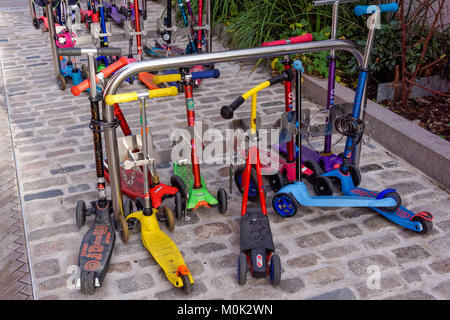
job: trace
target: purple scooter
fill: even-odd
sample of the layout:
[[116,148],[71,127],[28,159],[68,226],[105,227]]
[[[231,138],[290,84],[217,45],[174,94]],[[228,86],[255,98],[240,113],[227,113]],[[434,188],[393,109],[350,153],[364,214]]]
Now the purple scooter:
[[[327,98],[327,110],[329,113],[326,122],[326,132],[324,142],[324,150],[320,153],[303,145],[301,148],[302,164],[306,161],[312,162],[312,161],[316,162],[319,166],[315,166],[317,171],[319,167],[325,172],[327,172],[340,167],[343,161],[341,156],[333,154],[331,150],[332,144],[332,132],[333,120],[331,116],[334,112],[335,77],[336,73],[336,60],[335,51],[331,50],[328,58],[329,62],[328,89]],[[331,35],[331,40],[335,40],[337,34],[338,12],[338,7],[340,3],[345,3],[356,2],[360,0],[318,0],[313,2],[314,6],[333,4]],[[285,154],[287,153],[287,147],[285,143],[281,144],[279,149],[280,153]],[[315,172],[314,176],[318,176],[324,172]],[[298,147],[296,147],[296,156],[298,156]]]
[[116,4],[113,1],[112,3],[104,2],[103,4],[106,10],[107,16],[107,17],[112,19],[115,23],[121,26],[123,26],[123,21],[124,21],[128,18],[119,12],[119,10]]

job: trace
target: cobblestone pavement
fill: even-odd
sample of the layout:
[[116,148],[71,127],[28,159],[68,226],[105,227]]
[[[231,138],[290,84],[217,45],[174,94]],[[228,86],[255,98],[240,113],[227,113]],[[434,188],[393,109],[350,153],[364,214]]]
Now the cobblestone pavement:
[[[79,230],[75,223],[74,210],[76,201],[96,199],[92,132],[88,129],[89,105],[87,96],[73,97],[69,91],[61,92],[56,87],[47,35],[31,26],[28,7],[0,11],[0,49],[12,123],[18,169],[23,199],[34,286],[37,299],[346,299],[450,299],[450,203],[449,194],[429,178],[373,141],[364,147],[361,163],[362,186],[373,189],[396,188],[402,196],[403,204],[414,210],[428,210],[435,215],[434,229],[429,235],[423,236],[404,230],[367,209],[355,208],[302,208],[294,218],[282,219],[269,210],[269,214],[276,251],[280,255],[283,267],[281,285],[274,289],[266,279],[249,278],[245,286],[239,286],[235,278],[239,250],[239,217],[241,197],[235,186],[229,200],[228,212],[222,216],[214,209],[201,209],[190,215],[190,221],[178,221],[174,233],[168,233],[179,247],[196,282],[193,293],[187,297],[168,282],[160,268],[142,245],[139,233],[132,233],[128,245],[117,240],[108,274],[102,287],[89,298],[70,286],[71,266],[76,265],[80,242],[92,221],[89,217],[87,225]],[[248,88],[268,78],[267,72],[260,70],[250,73],[253,64],[217,64],[222,76],[218,79],[205,81],[195,92],[197,117],[222,130],[229,124],[218,115],[221,106],[230,102]],[[169,136],[175,126],[184,126],[186,118],[183,94],[175,97],[161,99],[150,104],[149,118],[157,151],[171,147]],[[276,86],[259,93],[260,113],[263,125],[271,125],[283,109],[283,86]],[[202,165],[202,173],[213,195],[220,186],[228,187],[228,167],[224,165]],[[135,103],[122,105],[126,117],[136,131],[138,124],[138,110]],[[370,267],[375,265],[382,271],[379,289],[368,286]],[[148,25],[152,28],[163,7],[150,1]],[[159,172],[164,182],[168,182],[171,172],[169,163],[161,163]],[[137,82],[131,87],[125,82],[119,92],[145,89]],[[7,200],[2,209],[11,210],[19,205],[18,200]],[[237,115],[249,116],[249,102]],[[317,107],[306,100],[304,106],[314,111]],[[2,172],[14,170],[3,162]],[[0,253],[3,258],[6,249],[1,241]],[[223,49],[216,40],[213,50]],[[273,193],[268,191],[267,197],[270,202]],[[342,144],[335,147],[338,153]]]

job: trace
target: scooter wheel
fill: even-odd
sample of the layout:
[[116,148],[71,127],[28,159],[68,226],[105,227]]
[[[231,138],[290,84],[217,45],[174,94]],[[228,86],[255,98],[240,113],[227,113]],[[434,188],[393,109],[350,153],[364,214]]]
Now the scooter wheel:
[[121,237],[123,243],[127,243],[129,239],[129,233],[128,224],[124,216],[120,215],[118,220],[117,223],[117,228]]
[[273,286],[277,286],[280,284],[281,278],[281,262],[280,258],[277,254],[273,254],[270,261],[270,267],[269,265],[270,271],[270,281]]
[[395,206],[389,207],[378,207],[383,211],[387,212],[396,211],[401,205],[401,198],[399,194],[397,192],[393,191],[388,193],[383,196],[383,199],[389,197],[393,198],[395,200],[396,204]]
[[169,231],[173,231],[175,227],[175,220],[174,215],[172,209],[166,206],[165,205],[162,209],[163,213],[163,217],[165,218],[166,225]]
[[[256,171],[253,167],[251,168],[250,179],[248,196],[248,200],[255,202],[259,199],[259,194],[257,186],[257,176]],[[243,194],[244,190],[242,186],[242,178],[245,168],[245,166],[238,166],[235,171],[234,173],[234,177],[235,183],[239,191]]]
[[275,174],[270,176],[269,179],[269,184],[271,188],[274,192],[278,192],[284,185],[286,182],[286,180],[284,176],[279,172],[278,172]]
[[[131,214],[133,211],[133,204],[131,200],[129,199],[125,199],[123,203],[123,214],[125,218],[127,218],[129,214]],[[128,226],[129,231],[130,230],[134,230],[139,221],[135,218],[129,218],[131,219],[126,219]]]
[[181,192],[181,196],[185,199],[187,198],[187,189],[185,184],[182,178],[176,175],[172,175],[170,179],[171,186],[175,187]]
[[279,215],[286,218],[291,217],[295,215],[298,209],[298,205],[297,201],[291,193],[277,193],[273,198],[272,202],[272,206],[275,212]]
[[143,210],[144,206],[144,200],[141,198],[139,197],[135,199],[135,202],[137,210],[139,211]]
[[361,175],[360,171],[354,164],[350,164],[348,167],[349,173],[352,179],[353,183],[355,187],[359,186],[361,182]]
[[419,222],[422,226],[422,230],[417,232],[421,234],[425,234],[429,232],[433,229],[433,225],[432,221],[424,219],[424,218],[420,216],[416,216],[412,218],[412,221],[416,221]]
[[80,279],[81,287],[81,291],[82,293],[87,295],[91,295],[94,293],[95,287],[95,273],[93,272],[82,271]]
[[64,76],[61,75],[61,74],[57,76],[56,81],[58,88],[62,91],[64,91],[66,88],[66,81],[64,77]]
[[79,200],[77,203],[76,208],[76,218],[77,226],[80,228],[84,226],[86,219],[86,205],[84,201],[83,200]]
[[309,169],[313,172],[312,175],[308,176],[305,175],[305,177],[309,182],[314,183],[316,178],[324,173],[320,165],[314,160],[308,160],[304,162],[303,161],[303,165]]
[[181,275],[181,277],[183,284],[183,290],[186,295],[190,294],[192,291],[192,287],[189,276],[187,275]]
[[327,196],[333,195],[334,187],[332,182],[330,178],[329,177],[321,176],[317,176],[315,180],[314,185],[314,189],[317,195],[329,195]]
[[182,196],[180,192],[177,192],[175,195],[175,215],[177,219],[181,219],[181,218],[183,211],[183,203]]
[[224,214],[226,213],[227,209],[227,194],[225,190],[226,189],[220,188],[218,191],[217,195],[218,203],[218,207],[219,213]]
[[34,25],[35,29],[39,29],[40,27],[40,25],[39,21],[35,16],[33,19],[33,27]]
[[247,261],[247,257],[245,253],[243,252],[239,253],[237,273],[238,281],[239,285],[245,285],[247,278],[248,266]]

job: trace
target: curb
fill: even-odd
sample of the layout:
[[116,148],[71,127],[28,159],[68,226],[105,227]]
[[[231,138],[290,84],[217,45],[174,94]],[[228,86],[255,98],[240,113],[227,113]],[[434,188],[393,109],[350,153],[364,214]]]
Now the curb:
[[[450,170],[448,170],[450,163],[450,142],[437,136],[412,122],[368,99],[367,104],[365,120],[369,121],[375,125],[375,129],[371,137],[392,152],[440,183],[445,188],[450,189]],[[304,74],[303,95],[311,100],[320,106],[325,106],[327,97],[327,80],[318,79]],[[355,95],[354,91],[336,82],[335,95],[335,104],[352,103]]]

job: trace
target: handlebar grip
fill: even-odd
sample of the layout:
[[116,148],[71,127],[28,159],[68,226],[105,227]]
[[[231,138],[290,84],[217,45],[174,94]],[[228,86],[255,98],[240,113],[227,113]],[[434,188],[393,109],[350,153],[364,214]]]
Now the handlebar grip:
[[306,34],[300,36],[292,37],[288,39],[276,40],[277,41],[268,42],[264,42],[261,46],[272,46],[290,44],[300,43],[304,42],[308,42],[313,40],[313,36],[309,33],[306,33]]
[[396,3],[391,3],[389,4],[371,5],[367,6],[363,6],[359,5],[354,8],[354,14],[357,16],[361,16],[367,14],[371,14],[375,12],[376,12],[378,6],[380,8],[380,12],[396,12],[398,9],[398,4]]
[[120,56],[122,55],[121,48],[113,47],[103,47],[97,49],[97,52],[99,56]]
[[168,74],[166,75],[156,75],[154,76],[152,81],[157,85],[161,83],[174,82],[181,81],[181,74]]
[[220,71],[217,69],[212,69],[214,70],[203,71],[193,72],[191,73],[192,77],[193,80],[202,79],[212,78],[216,78],[220,77]]
[[279,75],[268,80],[271,86],[275,84],[280,83],[284,81],[292,81],[294,77],[294,72],[290,69],[286,69]]
[[137,92],[133,92],[129,93],[125,93],[112,95],[107,95],[105,99],[105,102],[109,105],[113,105],[117,103],[127,102],[132,101],[138,100],[138,96]]
[[297,71],[299,71],[302,75],[304,72],[304,70],[302,62],[299,60],[295,60],[293,63],[293,68]]
[[60,47],[56,48],[58,57],[59,56],[81,56],[82,54],[81,48],[74,48],[76,47],[68,48],[58,48]]
[[178,94],[178,90],[177,87],[173,86],[170,86],[172,87],[150,90],[148,91],[150,99],[151,98],[162,97],[171,96],[175,96]]
[[[103,74],[102,78],[107,77],[114,72],[119,69],[128,64],[129,62],[128,58],[124,57],[121,57],[120,59],[99,72]],[[90,83],[89,79],[84,80],[84,81],[77,85],[72,87],[71,91],[74,96],[78,96],[79,95],[90,87]],[[96,76],[95,79],[96,82],[100,81],[100,77]]]
[[233,117],[234,111],[245,102],[245,99],[241,96],[240,96],[229,105],[227,106],[223,106],[221,109],[220,113],[223,119],[232,119]]

